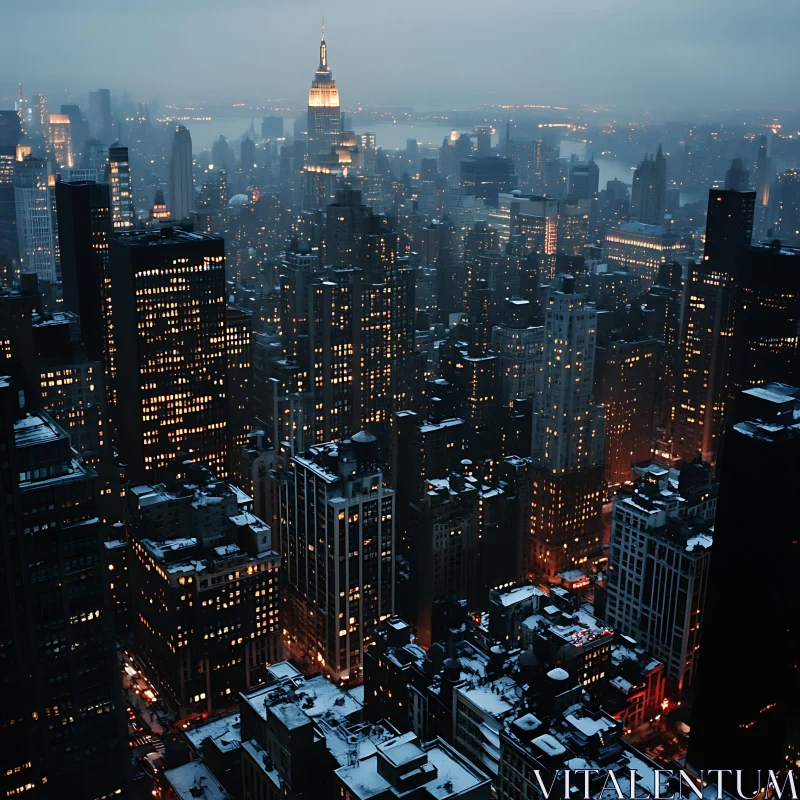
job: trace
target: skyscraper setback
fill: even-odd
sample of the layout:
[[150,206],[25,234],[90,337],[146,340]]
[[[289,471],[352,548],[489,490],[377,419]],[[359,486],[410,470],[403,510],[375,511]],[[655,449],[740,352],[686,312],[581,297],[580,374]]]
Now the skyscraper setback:
[[666,163],[661,145],[659,145],[658,151],[654,159],[646,156],[634,173],[631,203],[631,219],[649,225],[663,225],[666,202]]

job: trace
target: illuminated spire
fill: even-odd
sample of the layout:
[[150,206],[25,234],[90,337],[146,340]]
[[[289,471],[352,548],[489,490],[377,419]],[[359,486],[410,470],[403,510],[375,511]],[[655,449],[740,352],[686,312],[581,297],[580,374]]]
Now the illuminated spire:
[[320,48],[320,62],[319,71],[323,71],[327,70],[327,51],[325,39],[325,35],[324,16],[322,22],[322,28]]

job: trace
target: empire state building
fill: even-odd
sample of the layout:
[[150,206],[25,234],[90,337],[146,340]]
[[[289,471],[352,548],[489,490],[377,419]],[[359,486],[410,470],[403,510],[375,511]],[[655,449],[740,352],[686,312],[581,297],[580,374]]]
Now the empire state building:
[[327,48],[323,26],[320,47],[320,61],[309,93],[308,104],[308,152],[309,160],[312,164],[320,155],[328,153],[332,145],[338,144],[341,132],[341,117],[339,95],[327,62]]

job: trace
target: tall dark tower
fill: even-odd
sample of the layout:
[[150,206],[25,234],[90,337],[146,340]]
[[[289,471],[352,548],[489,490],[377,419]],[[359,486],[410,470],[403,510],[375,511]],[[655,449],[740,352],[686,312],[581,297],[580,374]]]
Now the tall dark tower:
[[116,380],[118,398],[115,421],[118,428],[120,453],[132,480],[142,480],[170,463],[181,451],[222,477],[226,475],[226,318],[224,244],[221,238],[162,227],[161,231],[131,232],[113,237],[110,246],[110,267],[117,361]]
[[113,231],[111,215],[111,196],[108,184],[84,181],[75,183],[57,182],[55,188],[65,309],[80,315],[82,337],[91,361],[102,361],[109,348],[103,341],[111,334],[111,325],[105,325],[104,317],[110,317],[107,280],[108,246]]
[[339,94],[327,61],[327,49],[323,23],[321,40],[319,65],[312,83],[308,98],[308,159],[312,163],[321,155],[329,152],[331,146],[337,142],[341,133],[341,115]]
[[[796,423],[800,405],[800,390],[783,384],[769,384],[744,391],[737,402],[742,421],[727,429],[722,446],[719,494],[709,581],[709,597],[722,600],[706,604],[700,650],[688,759],[693,767],[711,769],[730,763],[754,779],[756,770],[776,770],[794,766],[798,751],[787,752],[787,735],[797,703],[798,626],[800,603],[793,580],[776,579],[763,591],[731,591],[779,569],[782,575],[795,575],[800,563],[796,526],[787,523],[787,510],[795,506],[797,491],[797,465],[800,458],[800,428]],[[733,653],[744,631],[757,631],[759,642],[770,643],[768,661],[756,655],[738,658]],[[750,502],[749,498],[763,498],[765,502]]]
[[[49,415],[29,405],[29,393],[20,396],[21,385],[6,377],[0,379],[0,446],[3,456],[0,472],[5,498],[5,513],[0,516],[0,550],[3,554],[0,578],[0,637],[4,644],[0,684],[3,700],[0,715],[0,790],[5,798],[19,794],[42,799],[66,793],[75,798],[112,797],[126,786],[129,758],[111,610],[103,561],[103,525],[98,518],[95,501],[98,490],[95,470],[74,458],[69,436]],[[28,354],[10,352],[11,362]]]
[[690,462],[700,453],[704,461],[715,462],[723,423],[724,404],[727,397],[730,348],[734,319],[732,312],[733,292],[736,269],[741,253],[750,243],[752,233],[755,193],[726,190],[710,190],[709,197],[706,240],[703,258],[699,263],[690,265],[686,290],[678,374],[684,374],[677,401],[674,434],[677,455]]
[[655,159],[647,157],[634,172],[632,189],[631,212],[631,219],[640,222],[651,225],[663,225],[666,202],[666,162],[660,144]]

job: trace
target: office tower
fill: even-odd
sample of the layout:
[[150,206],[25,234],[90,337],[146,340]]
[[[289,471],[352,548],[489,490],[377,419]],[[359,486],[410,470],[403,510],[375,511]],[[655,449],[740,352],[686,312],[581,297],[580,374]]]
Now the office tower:
[[729,394],[728,383],[730,348],[734,327],[734,316],[732,312],[732,293],[741,253],[749,244],[752,232],[755,194],[711,189],[709,197],[706,237],[703,259],[698,263],[689,265],[683,315],[679,374],[682,378],[676,410],[674,433],[676,455],[689,462],[699,454],[705,462],[715,463],[723,422],[724,406]]
[[92,135],[105,145],[108,146],[113,140],[110,92],[108,89],[100,89],[89,93],[89,115]]
[[108,182],[109,178],[109,150],[108,146],[102,145],[98,140],[93,138],[87,141],[83,156],[83,160],[81,165],[83,169],[92,171],[95,175],[90,179],[100,182]]
[[135,218],[128,148],[116,142],[109,148],[108,179],[111,189],[111,209],[113,226],[115,231],[123,231],[133,227]]
[[46,141],[48,134],[48,124],[47,97],[42,94],[37,94],[33,96],[34,114],[34,124],[35,132]]
[[[709,596],[725,600],[706,604],[687,761],[694,767],[709,769],[724,762],[733,764],[754,778],[754,769],[785,769],[787,754],[793,767],[797,741],[790,742],[789,728],[797,712],[796,650],[797,622],[800,617],[797,594],[792,581],[774,580],[766,591],[725,591],[726,587],[744,587],[754,577],[778,569],[791,574],[798,566],[796,526],[787,523],[786,510],[794,505],[797,493],[797,464],[800,457],[800,432],[797,425],[800,389],[780,384],[768,384],[743,391],[738,403],[739,421],[726,429],[721,457],[714,548],[709,577]],[[775,643],[766,675],[761,659],[730,659],[731,645],[744,630],[757,632],[760,641]],[[769,500],[761,504],[747,501],[756,496]]]
[[507,193],[516,188],[517,182],[513,161],[507,158],[499,156],[468,156],[459,163],[461,183],[467,194],[473,195],[489,206],[496,206],[498,202],[498,194]]
[[254,141],[247,136],[241,141],[240,154],[241,168],[243,176],[251,176],[254,171],[257,167],[256,160],[256,146]]
[[473,128],[476,140],[476,155],[479,157],[487,157],[491,155],[491,142],[492,128],[489,126],[481,126]]
[[68,116],[70,123],[70,138],[72,155],[75,166],[82,161],[86,145],[90,138],[89,133],[89,125],[79,106],[77,105],[65,104],[61,106],[61,114]]
[[228,441],[228,450],[231,475],[239,463],[241,447],[247,443],[247,436],[254,427],[254,419],[252,411],[253,374],[252,361],[252,315],[240,307],[228,305],[226,309],[225,322],[225,330],[227,369],[227,388],[228,410],[227,419]]
[[323,27],[320,48],[319,66],[314,77],[308,97],[308,155],[310,163],[316,163],[321,155],[329,153],[332,146],[337,143],[342,132],[339,94],[327,61],[327,48]]
[[500,379],[500,398],[502,405],[506,406],[521,398],[532,399],[540,383],[543,366],[544,346],[544,326],[529,325],[531,314],[529,310],[530,302],[519,298],[506,299],[506,304],[522,312],[494,327],[493,332],[493,349],[497,354]]
[[18,244],[16,228],[16,213],[14,191],[14,178],[17,146],[22,136],[19,117],[15,111],[0,110],[0,262],[18,258]]
[[800,169],[790,169],[778,175],[778,214],[776,222],[776,234],[786,243],[792,245],[800,245]]
[[396,543],[398,554],[408,556],[414,553],[417,532],[412,523],[415,509],[422,503],[427,477],[448,475],[459,468],[463,453],[462,444],[465,426],[463,419],[453,418],[441,419],[434,403],[434,407],[427,418],[412,411],[395,412],[392,429],[390,482],[395,491],[396,527]]
[[639,470],[641,477],[633,486],[621,486],[614,501],[609,554],[606,619],[616,632],[632,638],[665,664],[667,679],[674,696],[679,696],[692,685],[702,654],[699,647],[704,614],[711,604],[706,603],[709,566],[711,562],[716,488],[710,482],[708,466],[685,464],[679,473],[651,464]]
[[64,307],[80,317],[82,335],[90,361],[103,361],[107,352],[113,365],[113,347],[109,338],[114,334],[110,323],[108,257],[109,240],[112,232],[110,193],[108,184],[89,182],[68,183],[58,182],[55,188],[57,212],[59,228]]
[[757,155],[754,163],[752,187],[756,193],[756,198],[754,226],[757,239],[766,235],[767,228],[771,226],[772,221],[770,217],[772,203],[774,199],[771,195],[773,176],[773,169],[772,160],[768,155],[768,141],[766,136],[761,135],[757,137]]
[[641,222],[624,222],[617,228],[607,231],[604,244],[609,266],[615,269],[624,270],[636,275],[642,280],[642,287],[645,291],[655,282],[661,266],[665,261],[674,259],[682,253],[684,246],[678,236],[670,233],[662,226],[645,224]]
[[773,242],[746,247],[740,250],[736,264],[732,314],[734,322],[728,366],[727,391],[730,408],[726,408],[726,421],[736,414],[734,404],[740,392],[749,386],[769,383],[773,378],[785,383],[796,380],[800,375],[800,344],[798,340],[798,327],[800,323],[800,247],[789,247]]
[[156,228],[164,224],[168,223],[171,218],[170,212],[166,204],[163,193],[160,187],[157,187],[154,197],[153,204],[149,212],[149,227]]
[[730,167],[726,173],[725,184],[725,189],[734,191],[745,192],[749,190],[750,186],[750,174],[748,170],[744,169],[742,159],[738,158],[734,158],[731,163]]
[[592,157],[588,162],[577,161],[571,164],[569,170],[569,174],[568,195],[581,198],[593,198],[597,196],[599,189],[599,168]]
[[666,202],[666,163],[660,144],[655,160],[647,156],[634,172],[631,203],[631,219],[644,224],[658,226],[663,225]]
[[587,246],[593,244],[592,225],[594,199],[590,197],[579,197],[567,196],[559,201],[558,234],[557,253],[569,256],[579,257],[585,255]]
[[262,139],[273,140],[282,139],[284,135],[284,122],[282,117],[278,116],[268,116],[263,117],[261,128],[261,133]]
[[55,283],[57,279],[55,210],[53,206],[51,190],[52,177],[46,160],[29,157],[15,163],[14,182],[14,190],[16,214],[16,223],[21,270],[35,272],[39,278]]
[[181,452],[224,477],[226,470],[226,430],[225,281],[223,240],[206,235],[164,228],[159,231],[131,232],[111,238],[109,262],[116,354],[116,417],[120,454],[131,479],[138,481],[169,464]]
[[600,548],[598,530],[602,501],[604,432],[602,407],[591,405],[594,372],[597,310],[585,303],[585,296],[576,292],[573,276],[562,276],[560,289],[551,292],[545,306],[545,326],[543,388],[534,399],[532,459],[535,468],[532,495],[531,540],[528,544],[528,568],[551,579],[563,570],[584,564]]
[[192,142],[189,130],[182,126],[178,126],[173,137],[170,167],[170,209],[173,219],[179,221],[190,218],[191,213],[194,209],[194,186],[193,175]]
[[326,246],[327,260],[335,267],[314,285],[310,322],[312,335],[310,372],[317,400],[316,441],[347,436],[363,427],[386,433],[392,408],[406,406],[413,377],[414,294],[415,271],[409,267],[408,259],[397,257],[398,235],[389,229],[387,217],[375,214],[361,202],[361,192],[346,189],[337,193],[337,202],[328,208]]
[[395,581],[394,492],[385,486],[382,472],[377,463],[377,445],[375,437],[362,430],[346,441],[316,445],[300,455],[291,456],[276,475],[277,516],[284,585],[285,639],[291,653],[310,669],[320,670],[335,680],[359,681],[363,650],[371,643],[376,624],[393,614]]
[[164,484],[132,483],[126,491],[126,533],[129,551],[128,567],[138,655],[150,666],[153,680],[170,706],[181,718],[230,706],[239,692],[265,681],[267,664],[280,658],[280,559],[273,547],[271,528],[252,513],[252,499],[199,464],[179,460],[163,470]]
[[51,114],[48,120],[48,151],[52,158],[56,169],[73,167],[73,160],[72,139],[70,118],[65,114]]
[[632,464],[650,459],[652,448],[653,420],[657,383],[657,340],[644,336],[616,335],[597,347],[594,386],[595,399],[605,407],[605,442],[604,475],[606,482],[613,486],[630,481]]
[[40,797],[61,793],[67,785],[71,796],[85,798],[115,796],[127,783],[129,757],[110,602],[107,595],[102,554],[104,531],[95,511],[95,472],[74,458],[68,435],[45,413],[25,405],[19,386],[7,379],[0,382],[0,440],[3,452],[2,477],[6,497],[5,512],[0,519],[0,539],[3,549],[3,602],[0,606],[0,628],[5,654],[0,680],[3,697],[0,730],[0,783],[5,797],[25,793]]

